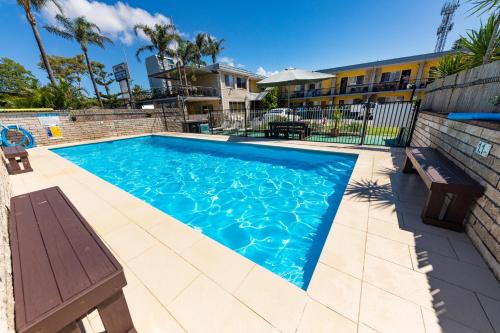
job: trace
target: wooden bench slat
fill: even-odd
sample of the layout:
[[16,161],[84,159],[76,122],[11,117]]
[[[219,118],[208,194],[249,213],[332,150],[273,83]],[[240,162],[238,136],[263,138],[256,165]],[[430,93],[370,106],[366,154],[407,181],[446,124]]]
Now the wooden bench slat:
[[[61,302],[61,298],[52,271],[35,215],[31,206],[29,195],[22,195],[13,199],[11,205],[12,215],[17,247],[13,248],[14,255],[19,258],[19,266],[21,283],[15,283],[14,288],[14,293],[28,296],[23,298],[24,303],[18,302],[15,303],[16,313],[16,322],[22,325],[26,322],[30,322],[42,314],[57,306]],[[22,223],[17,223],[17,219],[22,219]]]
[[90,311],[97,308],[102,318],[105,327],[108,332],[135,332],[122,289],[127,283],[121,266],[83,217],[59,188],[54,187],[11,198],[10,233],[12,254],[16,319],[16,330],[21,333],[53,333],[69,327],[76,327],[72,324]]
[[90,280],[80,263],[57,218],[52,209],[51,205],[45,195],[46,192],[37,191],[30,194],[30,198],[49,258],[56,283],[57,283],[62,300],[64,301],[91,285]]
[[54,187],[46,191],[45,195],[50,203],[55,214],[64,232],[68,238],[84,270],[92,283],[99,281],[116,271],[117,267],[111,262],[100,247],[96,245],[96,241],[81,222],[81,217],[79,217],[70,204]]
[[414,166],[421,176],[426,184],[426,186],[432,190],[438,190],[445,189],[449,192],[454,192],[466,190],[471,191],[473,195],[480,195],[484,190],[480,185],[463,171],[449,161],[433,148],[424,147],[422,148],[406,148],[410,153],[406,155],[412,160]]

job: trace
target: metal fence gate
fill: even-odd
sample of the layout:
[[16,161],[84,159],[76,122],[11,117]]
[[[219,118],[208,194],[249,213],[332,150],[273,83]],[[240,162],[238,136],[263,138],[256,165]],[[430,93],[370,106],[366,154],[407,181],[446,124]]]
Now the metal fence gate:
[[208,125],[201,130],[205,133],[252,137],[262,137],[351,144],[391,146],[401,147],[409,144],[414,124],[419,109],[420,101],[414,102],[397,102],[348,104],[305,108],[279,108],[268,110],[228,110],[210,111],[208,115]]

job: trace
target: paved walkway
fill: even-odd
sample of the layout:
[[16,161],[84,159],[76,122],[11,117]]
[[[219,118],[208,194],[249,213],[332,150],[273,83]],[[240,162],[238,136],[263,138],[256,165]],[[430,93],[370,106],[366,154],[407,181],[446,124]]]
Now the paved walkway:
[[[417,175],[402,175],[399,171],[403,156],[403,150],[350,147],[308,142],[259,141],[254,143],[353,153],[359,154],[358,161],[307,291],[301,289],[145,203],[42,147],[30,150],[30,160],[35,172],[10,177],[15,195],[55,185],[60,186],[121,262],[124,267],[128,283],[125,293],[138,332],[364,332],[500,332],[500,286],[466,235],[424,225],[418,216],[427,192]],[[95,312],[83,320],[87,332],[100,332],[104,330]],[[206,136],[213,140],[236,140],[221,136]]]

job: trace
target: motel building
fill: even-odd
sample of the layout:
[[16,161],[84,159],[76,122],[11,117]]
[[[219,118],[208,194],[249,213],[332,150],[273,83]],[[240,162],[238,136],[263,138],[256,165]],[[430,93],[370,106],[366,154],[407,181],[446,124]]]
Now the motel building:
[[257,87],[257,82],[265,77],[246,70],[218,63],[199,67],[189,66],[177,68],[172,59],[166,58],[165,63],[162,67],[156,56],[152,56],[146,59],[146,66],[151,90],[147,99],[140,101],[141,104],[153,104],[159,107],[162,105],[167,108],[182,108],[187,116],[192,119],[194,115],[203,115],[207,116],[209,112],[239,112],[253,108],[255,103],[264,97],[261,89]]
[[280,104],[286,106],[288,102],[288,92],[290,92],[290,106],[298,108],[305,107],[318,107],[336,104],[355,104],[369,101],[379,103],[401,101],[408,101],[412,99],[421,99],[424,94],[424,89],[431,80],[430,75],[431,69],[436,66],[443,56],[452,53],[450,51],[431,53],[391,59],[358,64],[332,68],[317,70],[320,72],[335,75],[334,78],[308,84],[280,87]]

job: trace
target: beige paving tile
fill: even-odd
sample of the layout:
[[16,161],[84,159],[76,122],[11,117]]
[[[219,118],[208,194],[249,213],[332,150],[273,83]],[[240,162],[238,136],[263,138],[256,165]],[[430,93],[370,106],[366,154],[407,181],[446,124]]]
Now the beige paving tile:
[[329,266],[334,267],[357,278],[361,279],[362,275],[364,256],[365,251],[366,233],[341,225],[336,225],[335,222],[331,229],[328,237],[321,254],[319,261],[328,265]]
[[408,245],[403,243],[398,242],[371,234],[367,235],[366,249],[366,253],[382,258],[393,263],[407,267],[411,269],[413,268]]
[[396,225],[400,224],[398,213],[396,209],[396,204],[385,201],[375,199],[371,199],[370,202],[369,217],[375,219],[381,220]]
[[403,332],[408,333],[424,333],[425,330],[420,308],[418,305],[391,294],[367,283],[363,282],[359,321],[363,323],[379,332],[390,333],[399,333]]
[[236,292],[235,295],[243,303],[264,318],[274,326],[284,332],[293,332],[298,325],[302,313],[308,297],[304,291],[280,277],[257,265],[255,265]]
[[217,283],[230,292],[234,292],[255,264],[237,253],[207,237],[202,237],[201,239],[182,253],[182,256],[189,262],[212,279]]
[[127,263],[131,270],[136,274],[138,278],[155,296],[165,307],[185,288],[201,273],[174,252],[162,244],[158,244],[142,253],[131,260]]
[[495,331],[496,332],[500,332],[500,301],[492,299],[492,298],[485,296],[481,295],[477,295],[487,316]]
[[321,263],[318,263],[308,288],[308,295],[322,304],[353,321],[357,321],[359,308],[361,285],[361,281],[347,274],[333,268],[327,266]]
[[433,310],[426,309],[422,309],[422,313],[425,325],[426,333],[476,333],[481,332],[472,329],[443,316],[439,317],[436,314]]
[[245,306],[230,294],[203,275],[201,275],[168,306],[169,310],[188,332],[199,332],[203,333],[208,332],[253,332],[271,332],[272,326],[254,312]]
[[161,242],[176,252],[181,253],[203,237],[202,233],[191,228],[181,222],[178,221],[171,218],[152,227],[148,232]]
[[343,225],[366,232],[368,225],[368,215],[369,201],[349,200],[343,199],[334,219],[334,224],[336,225],[340,224]]
[[367,254],[365,261],[365,266],[363,280],[384,290],[403,298],[411,301],[420,305],[432,308],[433,304],[433,298],[430,290],[430,286],[426,275],[373,256]]
[[470,290],[486,295],[495,299],[500,300],[500,285],[490,270],[440,255],[435,253],[428,252],[426,253],[419,253],[416,259],[417,262],[416,269],[431,276]]
[[103,324],[97,311],[95,311],[95,315],[91,317],[89,317],[89,322],[91,327],[93,331],[97,333],[101,333],[106,331]]
[[404,225],[404,229],[415,233],[422,232],[433,235],[445,237],[449,239],[453,239],[460,240],[466,242],[470,242],[470,241],[465,233],[456,232],[434,226],[423,223],[420,214],[421,208],[418,210],[409,212],[404,210],[402,212],[403,219]]
[[454,250],[457,255],[459,260],[485,268],[488,268],[484,260],[474,246],[471,241],[467,240],[468,241],[462,241],[454,239],[450,239],[450,242]]
[[359,323],[358,328],[358,333],[380,333],[375,330],[362,323]]
[[119,211],[109,206],[108,208],[88,213],[82,213],[82,214],[93,228],[101,235],[107,234],[115,231],[123,227],[132,222],[124,215]]
[[96,331],[92,328],[92,327],[89,319],[87,315],[86,317],[82,318],[81,321],[83,325],[85,333],[101,333]]
[[353,333],[357,332],[357,325],[352,321],[327,308],[319,303],[312,300],[309,300],[304,311],[300,324],[296,332],[299,333],[323,333],[338,332]]
[[125,293],[125,295],[132,319],[137,332],[154,333],[172,332],[173,333],[187,332],[180,324],[158,301],[145,287],[141,287]]
[[431,277],[429,277],[429,281],[434,299],[434,311],[439,317],[439,321],[444,323],[448,319],[481,332],[493,332],[492,328],[483,308],[480,303],[476,294],[470,291]]
[[407,231],[384,221],[374,219],[370,219],[368,226],[368,233],[403,243],[417,248],[442,254],[443,255],[455,258],[456,256],[450,244],[446,238],[440,236],[419,232],[413,232]]
[[164,222],[170,219],[166,214],[144,202],[136,202],[138,203],[130,204],[125,207],[119,208],[122,213],[135,223],[142,227],[144,229],[149,230],[156,225]]
[[103,236],[104,239],[120,258],[126,262],[142,253],[143,252],[157,244],[157,241],[135,224],[131,223]]

